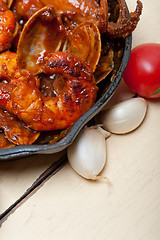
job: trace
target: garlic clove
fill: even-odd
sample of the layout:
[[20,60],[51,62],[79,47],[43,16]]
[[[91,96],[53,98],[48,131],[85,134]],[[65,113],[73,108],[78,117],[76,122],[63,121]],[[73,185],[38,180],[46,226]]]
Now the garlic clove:
[[78,174],[87,179],[98,180],[96,179],[105,178],[97,175],[102,171],[106,161],[106,144],[105,139],[104,132],[99,131],[99,129],[94,127],[95,128],[89,127],[91,128],[86,128],[80,132],[80,133],[75,140],[72,145],[69,146],[67,150],[68,159],[71,166]]
[[111,136],[111,133],[105,130],[99,126],[97,126],[98,131],[99,131],[104,135],[105,139],[106,139]]
[[144,99],[140,97],[136,98],[133,98],[123,101],[107,110],[103,111],[99,114],[98,119],[99,121],[106,130],[116,134],[124,134],[132,131],[138,127],[142,122],[143,121],[147,111],[147,101]]

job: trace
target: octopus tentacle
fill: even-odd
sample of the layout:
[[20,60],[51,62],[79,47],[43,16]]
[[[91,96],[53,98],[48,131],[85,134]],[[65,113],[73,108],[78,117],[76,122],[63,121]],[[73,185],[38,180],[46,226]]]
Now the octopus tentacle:
[[[135,11],[130,13],[130,19],[125,22],[122,22],[121,19],[121,15],[120,17],[118,21],[119,22],[113,23],[115,22],[110,22],[108,23],[107,34],[112,37],[115,38],[119,38],[123,37],[124,38],[131,34],[133,32],[137,25],[140,19],[140,14],[141,16],[143,6],[141,1],[139,0],[137,1],[137,5]],[[123,13],[124,10],[119,14],[123,15],[124,11]]]
[[108,25],[108,2],[105,0],[100,0],[100,6],[101,16],[99,22],[99,29],[101,29],[101,32],[104,33],[105,33]]
[[126,6],[125,0],[118,0],[119,6],[119,16],[117,22],[118,23],[125,23],[127,20],[128,14]]

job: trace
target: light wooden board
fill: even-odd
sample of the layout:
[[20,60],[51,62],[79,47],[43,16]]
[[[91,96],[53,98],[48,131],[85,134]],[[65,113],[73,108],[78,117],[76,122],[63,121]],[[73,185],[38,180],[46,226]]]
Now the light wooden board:
[[59,154],[49,155],[33,156],[29,158],[14,160],[15,161],[0,162],[0,214],[1,214],[23,194],[32,184],[39,176],[42,172],[46,170],[50,165],[58,159],[65,153],[63,152]]

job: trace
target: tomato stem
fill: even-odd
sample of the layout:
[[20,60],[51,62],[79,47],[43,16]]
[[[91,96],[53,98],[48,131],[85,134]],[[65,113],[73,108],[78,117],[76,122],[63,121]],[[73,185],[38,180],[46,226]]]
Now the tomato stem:
[[156,94],[160,93],[160,87],[157,91],[152,94],[152,95],[156,95]]

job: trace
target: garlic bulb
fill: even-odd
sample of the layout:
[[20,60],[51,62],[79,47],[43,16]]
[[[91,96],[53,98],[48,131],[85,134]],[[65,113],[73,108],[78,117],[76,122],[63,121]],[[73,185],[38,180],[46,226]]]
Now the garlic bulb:
[[104,166],[106,161],[106,144],[105,139],[110,135],[105,131],[103,130],[99,127],[89,127],[91,128],[86,128],[80,132],[80,133],[73,143],[73,144],[68,147],[67,152],[69,162],[71,166],[78,174],[87,179],[89,179],[96,180],[100,178],[105,178],[97,175],[100,173]]
[[113,133],[120,134],[124,134],[132,131],[138,127],[142,122],[146,114],[147,108],[147,101],[144,99],[140,97],[136,98],[132,98],[128,100],[123,101],[109,109],[101,112],[98,117],[98,120],[102,125],[105,129]]

